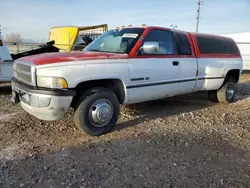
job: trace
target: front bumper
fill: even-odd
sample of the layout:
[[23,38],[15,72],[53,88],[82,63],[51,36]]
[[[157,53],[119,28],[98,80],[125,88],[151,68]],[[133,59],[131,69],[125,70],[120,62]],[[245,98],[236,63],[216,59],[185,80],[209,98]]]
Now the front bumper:
[[75,94],[75,90],[61,90],[41,89],[21,83],[14,78],[12,80],[12,99],[11,99],[13,103],[17,103],[21,102],[21,105],[24,110],[30,114],[42,120],[58,120],[63,118],[67,112],[70,106],[72,100]]

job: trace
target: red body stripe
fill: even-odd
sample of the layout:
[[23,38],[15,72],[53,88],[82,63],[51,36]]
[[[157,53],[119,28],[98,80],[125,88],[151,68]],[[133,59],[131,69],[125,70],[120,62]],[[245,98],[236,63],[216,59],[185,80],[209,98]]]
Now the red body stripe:
[[37,55],[27,56],[19,59],[22,60],[35,63],[36,65],[40,65],[56,63],[65,62],[71,62],[85,60],[90,60],[109,59],[127,59],[129,55],[125,54],[110,53],[98,52],[81,52],[77,51],[77,52],[69,52],[50,53],[46,53]]
[[241,58],[241,55],[239,54],[202,54],[198,55],[198,58]]

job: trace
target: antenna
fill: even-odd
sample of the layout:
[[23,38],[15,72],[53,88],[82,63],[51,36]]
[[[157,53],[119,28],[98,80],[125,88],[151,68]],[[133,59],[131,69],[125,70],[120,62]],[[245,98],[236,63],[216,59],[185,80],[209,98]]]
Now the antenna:
[[169,26],[173,28],[173,29],[177,28],[177,25],[172,24]]

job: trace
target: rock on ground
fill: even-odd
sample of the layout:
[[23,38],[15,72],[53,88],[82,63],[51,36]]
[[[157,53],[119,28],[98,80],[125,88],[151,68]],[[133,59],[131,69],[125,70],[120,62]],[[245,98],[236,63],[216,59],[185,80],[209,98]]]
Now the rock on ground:
[[76,128],[72,120],[72,110],[63,120],[52,122],[41,121],[25,113],[19,105],[14,105],[9,102],[11,90],[8,84],[0,84],[0,187],[139,187],[249,187],[250,181],[250,75],[245,74],[237,87],[238,91],[235,102],[228,104],[216,104],[208,101],[206,92],[202,92],[134,105],[123,107],[119,122],[115,129],[110,133],[100,137],[91,137],[81,133]]

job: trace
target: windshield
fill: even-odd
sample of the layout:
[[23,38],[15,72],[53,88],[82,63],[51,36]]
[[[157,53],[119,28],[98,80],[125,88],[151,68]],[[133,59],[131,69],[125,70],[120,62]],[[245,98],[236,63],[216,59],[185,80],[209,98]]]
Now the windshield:
[[84,49],[84,51],[94,51],[101,52],[120,53],[129,53],[137,41],[140,37],[144,30],[144,28],[123,28],[125,29],[117,30],[119,29],[113,30],[109,30],[111,31],[106,32],[97,38]]

